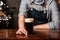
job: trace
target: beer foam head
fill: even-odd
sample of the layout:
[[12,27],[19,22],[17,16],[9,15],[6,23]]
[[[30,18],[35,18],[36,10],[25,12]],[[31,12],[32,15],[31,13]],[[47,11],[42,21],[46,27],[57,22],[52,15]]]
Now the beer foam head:
[[30,23],[34,21],[34,19],[32,18],[26,18],[25,21],[26,23]]

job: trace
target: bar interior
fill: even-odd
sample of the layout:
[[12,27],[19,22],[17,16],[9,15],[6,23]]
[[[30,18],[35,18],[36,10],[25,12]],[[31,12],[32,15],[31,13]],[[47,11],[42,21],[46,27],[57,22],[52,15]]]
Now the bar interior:
[[[55,39],[53,40],[58,39],[60,38],[60,29],[58,30],[53,30],[43,29],[38,29],[40,28],[33,29],[35,30],[33,34],[28,36],[20,35],[16,35],[16,32],[18,28],[18,19],[19,7],[21,0],[0,0],[0,40],[38,40],[51,39]],[[59,8],[58,12],[59,10],[59,13],[60,13],[60,0],[56,0],[58,8]],[[59,14],[59,17],[60,15],[60,14]],[[60,21],[60,18],[59,19]]]

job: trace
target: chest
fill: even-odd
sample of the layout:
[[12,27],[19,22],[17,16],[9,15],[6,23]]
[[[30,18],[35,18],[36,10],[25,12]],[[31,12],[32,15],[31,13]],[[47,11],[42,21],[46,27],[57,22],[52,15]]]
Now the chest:
[[28,9],[33,8],[39,11],[43,11],[46,10],[46,6],[45,1],[43,4],[39,5],[37,5],[33,2],[28,1]]

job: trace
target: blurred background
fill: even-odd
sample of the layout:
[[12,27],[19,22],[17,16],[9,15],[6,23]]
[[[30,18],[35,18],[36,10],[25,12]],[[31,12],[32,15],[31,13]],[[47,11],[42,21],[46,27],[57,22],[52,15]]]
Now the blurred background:
[[[18,28],[18,15],[20,2],[22,0],[0,0],[0,27],[1,29],[8,28],[12,28],[15,29],[13,28]],[[60,0],[56,0],[57,4],[57,5],[59,9],[58,11],[60,12]]]
[[0,0],[0,28],[17,28],[17,23],[18,25],[17,21],[18,17],[18,11],[20,3],[20,0],[16,1],[18,0]]

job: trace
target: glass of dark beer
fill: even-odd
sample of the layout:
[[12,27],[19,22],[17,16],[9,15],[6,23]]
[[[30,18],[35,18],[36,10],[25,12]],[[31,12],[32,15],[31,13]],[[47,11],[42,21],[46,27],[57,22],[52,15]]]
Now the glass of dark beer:
[[33,33],[33,29],[34,19],[32,18],[26,18],[25,21],[25,27],[28,33],[28,35],[31,35]]

